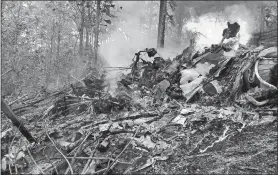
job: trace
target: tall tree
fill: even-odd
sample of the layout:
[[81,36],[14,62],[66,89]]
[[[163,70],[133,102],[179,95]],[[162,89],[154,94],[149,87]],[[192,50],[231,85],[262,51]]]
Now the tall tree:
[[87,3],[87,13],[86,28],[86,49],[88,52],[89,48],[89,40],[90,34],[91,20],[91,13],[90,9],[91,11],[91,6],[88,0]]
[[81,5],[81,20],[80,33],[79,31],[80,37],[79,50],[79,54],[82,54],[83,52],[83,43],[84,33],[84,29],[85,21],[84,23],[85,17],[85,1],[83,0],[82,1],[80,5]]
[[164,48],[165,31],[165,23],[166,15],[167,5],[167,1],[165,0],[160,0],[160,4],[159,19],[158,29],[157,44],[157,48]]
[[61,32],[62,28],[61,30],[62,26],[61,21],[61,16],[59,15],[58,25],[57,38],[57,47],[56,60],[58,60],[60,55],[60,50],[61,36]]
[[97,0],[97,4],[96,17],[95,33],[94,48],[94,56],[95,64],[95,68],[97,67],[98,59],[97,59],[98,43],[99,34],[100,18],[100,0]]
[[184,14],[184,6],[181,6],[184,4],[179,4],[177,7],[176,12],[175,10],[176,26],[176,43],[177,45],[181,45],[182,31],[183,24]]

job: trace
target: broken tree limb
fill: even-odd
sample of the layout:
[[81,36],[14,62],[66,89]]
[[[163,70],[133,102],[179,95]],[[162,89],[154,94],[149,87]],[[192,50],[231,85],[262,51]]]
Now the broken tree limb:
[[2,98],[1,100],[1,109],[8,118],[12,121],[13,125],[17,127],[24,137],[26,137],[26,138],[30,143],[35,142],[35,140],[29,132],[24,126],[17,118],[16,116],[5,101]]
[[132,69],[129,67],[102,67],[105,69]]
[[[96,126],[110,122],[117,122],[127,120],[132,120],[137,119],[142,117],[146,117],[146,118],[150,117],[154,117],[156,119],[158,118],[154,116],[158,116],[160,117],[164,115],[159,113],[161,112],[156,111],[154,112],[150,111],[152,112],[140,113],[142,114],[138,113],[132,114],[127,117],[123,118],[116,119],[112,120],[106,120],[95,123],[94,124],[90,123],[89,125],[81,127],[84,129],[88,129],[91,130],[87,127],[98,127]],[[79,147],[79,146],[75,148],[69,153],[68,152],[68,156],[74,156],[74,154],[78,151]],[[110,135],[112,135],[122,133],[124,132],[129,133],[134,133],[134,131],[128,132],[130,131],[121,131],[123,130],[119,131],[111,132]],[[90,145],[91,143],[92,142],[84,143],[86,142],[82,143],[79,145],[84,144],[82,147],[83,147],[83,149],[87,147],[89,143]]]
[[[74,156],[71,161],[71,164],[74,164],[75,162],[75,158],[80,151],[83,145],[88,138],[91,134],[92,132],[91,133],[92,126],[91,124],[91,127],[90,127],[88,132],[85,137],[81,143],[78,147],[76,152],[75,152]],[[70,169],[68,168],[70,167],[68,167],[65,173],[66,175]],[[97,143],[96,148],[98,144],[99,143]]]
[[8,104],[9,106],[13,104],[19,100],[27,96],[29,94],[26,94],[18,98],[12,102]]
[[137,134],[141,126],[142,125],[139,125],[136,130],[135,135],[134,133],[133,137],[128,143],[125,147],[115,159],[116,160],[112,161],[113,162],[109,165],[104,173],[106,175],[110,169],[114,168],[114,167],[117,162],[116,162],[123,153],[128,147],[131,143]]
[[1,77],[8,73],[12,71],[14,69],[11,69],[7,71],[1,75]]
[[44,99],[40,99],[36,101],[32,102],[20,107],[13,109],[13,111],[17,111],[28,107],[34,106],[35,104],[40,102],[46,99],[47,98],[42,98]]
[[[110,122],[116,122],[128,120],[134,120],[140,118],[148,118],[153,117],[160,116],[160,113],[157,111],[153,112],[149,112],[141,113],[134,113],[128,116],[129,117],[115,119],[113,120],[106,120],[98,122],[93,124],[92,127],[96,127],[96,126]],[[90,124],[86,126],[83,126],[83,128],[86,128],[91,126],[91,124]]]
[[[83,169],[81,174],[86,174],[88,172],[89,168],[88,168],[92,161],[93,160],[89,159],[85,165]],[[92,158],[95,153],[97,148],[99,144],[99,139],[98,141],[95,148],[91,153],[90,157],[89,158]]]
[[107,120],[103,121],[93,124],[93,128],[94,126],[98,126],[98,125],[106,123],[110,121],[115,122],[127,120],[131,120],[132,118],[132,120],[137,119],[142,117],[146,117],[146,118],[150,117],[154,117],[159,115],[159,113],[141,113],[143,114],[131,115],[130,116],[123,118],[121,118],[113,120]]
[[40,99],[29,103],[23,106],[13,109],[13,111],[17,111],[22,109],[25,108],[35,105],[35,104],[47,99],[51,97],[53,97],[61,94],[64,93],[64,92],[66,89],[67,88],[63,89],[50,95],[46,97],[44,97]]
[[[56,150],[60,153],[67,163],[70,169],[72,175],[73,174],[74,174],[72,167],[70,163],[66,157],[62,152],[56,145],[52,138],[50,137],[46,128],[44,128],[44,131],[49,140],[51,141]],[[46,121],[45,122],[46,124]]]
[[85,87],[86,87],[85,83],[81,80],[77,79],[77,78],[70,74],[69,73],[70,77],[71,77],[79,82]]
[[27,151],[31,159],[34,163],[39,171],[43,174],[46,174],[44,172],[37,163],[31,153],[29,149],[28,148],[27,146],[26,149],[27,147]]

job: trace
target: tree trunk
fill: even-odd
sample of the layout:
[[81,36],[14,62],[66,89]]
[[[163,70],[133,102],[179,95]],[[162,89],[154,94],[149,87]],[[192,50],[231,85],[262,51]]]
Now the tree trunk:
[[[86,42],[85,46],[86,50],[88,49],[89,45],[89,26],[88,28],[89,25],[87,20],[86,25]],[[88,7],[87,15],[87,19],[89,19],[89,13],[90,15],[89,11],[90,12],[89,8],[90,10],[89,6],[89,2],[87,2],[87,9]]]
[[55,21],[53,17],[52,23],[51,36],[50,51],[49,58],[46,63],[46,71],[45,69],[46,73],[45,71],[46,79],[46,83],[47,85],[50,81],[51,71],[53,56],[54,40],[55,25]]
[[87,51],[88,49],[89,51],[89,29],[90,28],[86,27],[86,47],[85,45]]
[[98,59],[97,59],[98,43],[99,32],[100,18],[100,0],[97,0],[97,4],[96,23],[95,33],[94,48],[94,52],[95,68],[97,67]]
[[86,12],[88,13],[87,16],[88,21],[87,19],[86,30],[86,51],[88,52],[90,48],[89,44],[90,46],[90,40],[89,42],[90,36],[90,30],[91,24],[90,5],[88,1],[87,4],[88,11]]
[[80,35],[77,35],[74,47],[74,56],[76,53],[76,47],[78,42],[79,36]]
[[12,121],[13,125],[17,127],[24,137],[26,137],[26,138],[30,143],[35,142],[35,140],[29,132],[24,126],[18,119],[16,116],[5,101],[2,98],[1,100],[1,109],[6,116]]
[[22,6],[22,2],[21,1],[17,12],[16,25],[16,30],[15,41],[15,45],[17,45],[18,41],[19,32],[20,32],[18,28],[19,28],[19,24],[20,20],[19,17],[20,19],[20,12],[23,5]]
[[92,30],[90,34],[91,35],[90,39],[91,37],[90,42],[90,53],[93,53],[94,43],[94,33]]
[[54,18],[52,21],[52,29],[51,34],[52,32],[51,39],[50,52],[50,57],[52,57],[54,44],[54,37],[55,23]]
[[81,24],[79,33],[80,35],[79,51],[79,54],[82,55],[83,53],[83,39],[84,35],[83,37],[84,33],[84,25],[85,9],[85,4],[84,6],[85,1],[83,0],[82,0],[81,5],[82,10],[81,11]]
[[260,18],[261,16],[260,27],[260,33],[264,32],[264,3],[262,0],[261,7],[261,15]]
[[176,18],[176,42],[177,46],[180,46],[181,44],[182,33],[183,19],[183,9],[181,5],[177,7]]
[[165,0],[160,0],[160,5],[159,18],[158,31],[157,44],[157,48],[164,48],[164,44],[165,32],[165,24],[167,5],[167,1]]
[[57,40],[57,49],[56,60],[59,59],[60,49],[61,35],[61,18],[59,15],[59,25],[57,35],[58,33]]

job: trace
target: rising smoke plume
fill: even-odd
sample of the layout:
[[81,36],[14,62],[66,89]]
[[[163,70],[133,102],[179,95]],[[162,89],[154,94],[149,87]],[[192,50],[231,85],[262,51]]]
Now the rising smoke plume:
[[[147,32],[142,29],[142,25],[140,28],[140,17],[145,16],[146,18],[146,2],[142,1],[116,1],[115,3],[118,8],[122,6],[122,8],[118,16],[119,21],[115,24],[115,29],[109,36],[109,42],[103,42],[99,49],[100,54],[107,62],[109,66],[118,67],[128,67],[131,63],[135,53],[146,48],[156,48],[157,34],[157,30],[154,29]],[[212,44],[218,44],[222,38],[222,32],[227,26],[227,21],[232,22],[230,23],[237,22],[241,25],[239,42],[242,44],[246,44],[250,38],[255,25],[255,21],[253,16],[249,9],[244,5],[231,5],[233,6],[226,7],[224,11],[216,13],[209,13],[196,18],[192,19],[185,24],[183,28],[184,33],[188,31],[198,32],[201,34],[197,41],[197,45],[199,49]],[[173,58],[182,51],[182,48],[171,48],[171,43],[163,50],[158,50],[158,52],[164,59]],[[106,80],[110,85],[110,92],[114,91],[117,85],[116,84],[122,72],[113,71],[109,72]],[[153,24],[158,24],[158,17],[151,15],[149,17],[153,18]],[[158,11],[159,7],[158,5],[154,8]],[[147,60],[152,61],[147,57],[142,57]]]
[[[114,31],[110,34],[110,38],[109,42],[103,43],[100,47],[99,51],[101,56],[106,60],[109,66],[118,67],[128,67],[132,62],[135,53],[146,48],[151,47],[155,47],[156,43],[156,37],[148,37],[149,35],[148,33],[144,33],[141,29],[140,24],[140,17],[144,9],[145,3],[144,1],[116,1],[115,3],[118,8],[122,7],[118,16],[119,21],[116,25]],[[119,81],[120,76],[122,73],[122,71],[108,71],[108,75],[105,80],[110,84],[110,92],[113,94],[117,85],[117,81]],[[152,34],[155,35],[155,33]]]
[[222,37],[222,33],[225,28],[227,28],[227,22],[233,23],[235,22],[239,23],[240,27],[239,36],[239,43],[245,45],[247,44],[256,28],[255,17],[248,8],[243,4],[238,5],[233,5],[225,8],[225,10],[221,12],[217,12],[205,14],[197,18],[192,19],[185,24],[183,28],[183,32],[189,31],[194,32],[198,32],[199,36],[196,42],[199,49],[205,46],[209,46],[212,44],[217,44],[221,41]]
[[110,65],[116,67],[123,66],[127,66],[131,64],[134,53],[142,49],[149,47],[155,47],[156,42],[155,38],[148,38],[148,34],[141,31],[140,24],[140,20],[141,12],[143,11],[145,2],[131,1],[116,1],[115,3],[117,7],[122,7],[118,17],[122,21],[115,26],[116,30],[110,34],[110,41],[100,46],[100,53],[107,61]]

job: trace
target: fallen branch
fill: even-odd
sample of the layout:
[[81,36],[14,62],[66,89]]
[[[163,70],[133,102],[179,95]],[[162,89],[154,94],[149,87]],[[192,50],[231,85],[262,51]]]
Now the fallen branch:
[[47,146],[43,149],[43,155],[45,156],[47,160],[52,166],[57,174],[59,174],[57,168],[53,163],[54,162],[51,162],[47,154],[45,154],[45,150]]
[[29,103],[29,101],[33,100],[33,98],[34,100],[37,95],[33,95],[35,96],[26,97],[28,98],[22,100],[23,103]]
[[13,101],[8,104],[9,106],[13,104],[19,100],[27,96],[29,94],[26,94],[22,96]]
[[1,75],[1,77],[8,73],[12,71],[14,69],[11,69],[7,71]]
[[107,120],[96,123],[92,125],[92,127],[99,126],[97,125],[104,124],[110,122],[115,122],[127,120],[132,120],[137,119],[143,117],[152,117],[157,116],[160,114],[158,113],[152,113],[154,114],[150,113],[144,113],[142,114],[133,115],[123,118],[122,118],[111,120]]
[[57,168],[50,160],[46,154],[45,156],[50,164],[51,164],[57,174],[59,174]]
[[153,119],[150,120],[145,122],[147,124],[149,124],[160,119],[166,114],[170,112],[171,111],[165,112],[160,112],[160,110],[158,116],[153,118]]
[[[90,159],[93,160],[93,159],[98,160],[111,160],[111,161],[115,160],[115,159],[107,157],[75,157],[75,159],[86,160]],[[67,157],[70,158],[74,158],[72,157]]]
[[127,68],[123,69],[125,68],[120,68],[116,69],[117,68],[113,69],[109,69],[105,71],[118,71],[129,70]]
[[95,152],[97,147],[98,147],[99,143],[99,141],[98,141],[95,148],[91,153],[90,158],[89,156],[90,160],[89,158],[83,169],[81,174],[86,174],[88,171],[88,167],[90,164],[92,159],[91,159],[93,156]]
[[87,86],[85,84],[82,80],[84,79],[80,80],[76,78],[70,74],[71,77],[79,82],[85,87]]
[[[51,170],[53,170],[53,165],[57,165],[56,169],[60,166],[58,165],[61,161],[62,160],[58,160],[56,161],[55,161],[46,166],[44,169],[47,173],[47,174],[51,174],[50,171]],[[41,159],[37,160],[39,161],[46,160],[43,158]],[[53,159],[58,159],[58,158],[49,158],[50,160]],[[59,159],[63,159],[64,158],[60,158]]]
[[[61,154],[67,163],[71,172],[71,174],[74,174],[72,167],[70,163],[66,157],[57,147],[55,143],[52,138],[51,138],[47,132],[46,127],[44,130],[46,134],[46,135],[52,143],[57,151]],[[46,124],[46,121],[45,122]]]
[[2,99],[1,100],[1,109],[8,118],[12,121],[13,125],[17,127],[23,136],[27,138],[26,139],[31,143],[36,141],[35,140],[30,133],[24,126],[16,116],[6,102]]
[[[75,157],[76,158],[74,159],[86,160],[90,159],[101,160],[109,160],[113,161],[115,159],[108,157]],[[53,158],[49,158],[49,160],[58,159],[64,159],[60,157],[51,157]],[[37,162],[42,161],[46,159],[42,158],[38,160],[39,161]],[[68,159],[75,158],[73,157],[68,157],[66,158]]]
[[121,152],[110,165],[109,165],[104,173],[104,175],[106,175],[109,170],[113,168],[116,164],[115,163],[117,160],[123,153],[128,147],[131,143],[135,137],[139,130],[141,126],[142,125],[139,125],[134,135],[133,136],[133,137]]
[[109,68],[122,69],[133,69],[129,67],[102,67],[104,68],[108,68],[109,70]]
[[68,88],[65,88],[48,96],[35,101],[29,103],[23,106],[13,109],[15,111],[17,111],[21,109],[35,105],[35,104],[45,100],[51,97],[59,95],[63,93],[64,93],[64,91]]
[[[91,127],[90,127],[88,132],[86,136],[80,144],[77,149],[76,153],[75,153],[73,158],[72,159],[71,164],[74,164],[75,160],[75,158],[79,152],[82,146],[85,142],[87,139],[91,134],[92,124]],[[68,173],[69,169],[70,168],[68,168],[65,173],[66,175]]]
[[27,149],[27,151],[30,157],[36,166],[42,174],[46,174],[44,172],[38,165],[34,159],[29,149],[26,147]]
[[102,169],[91,174],[92,175],[101,173],[106,171],[108,168],[103,168],[105,169]]

